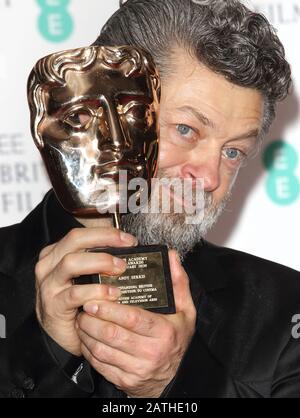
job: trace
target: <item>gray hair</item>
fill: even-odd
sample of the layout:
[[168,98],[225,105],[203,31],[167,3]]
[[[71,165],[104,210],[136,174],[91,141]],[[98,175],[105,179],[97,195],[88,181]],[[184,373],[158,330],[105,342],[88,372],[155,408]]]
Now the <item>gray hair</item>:
[[256,89],[263,95],[265,103],[264,119],[262,125],[262,135],[267,132],[275,116],[276,104],[288,95],[291,84],[291,72],[289,64],[286,60],[284,48],[272,26],[263,15],[250,10],[238,0],[127,0],[117,12],[109,19],[94,45],[131,45],[139,47],[151,53],[163,79],[171,70],[170,62],[172,52],[176,46],[182,47],[189,53],[214,72],[222,75],[231,82],[240,86]]

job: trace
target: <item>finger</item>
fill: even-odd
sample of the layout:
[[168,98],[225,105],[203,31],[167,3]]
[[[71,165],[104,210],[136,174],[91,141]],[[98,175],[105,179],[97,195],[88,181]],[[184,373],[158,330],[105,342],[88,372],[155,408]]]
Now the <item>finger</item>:
[[113,348],[102,343],[91,337],[87,334],[81,330],[79,330],[78,335],[81,341],[89,351],[95,359],[99,362],[114,366],[121,370],[125,372],[130,373],[135,370],[136,362],[136,357],[134,357],[117,349]]
[[79,329],[94,339],[112,348],[115,348],[127,354],[137,357],[143,356],[147,357],[149,347],[146,347],[145,342],[145,338],[150,345],[150,337],[148,342],[147,337],[145,337],[137,334],[118,325],[89,315],[85,313],[81,313],[77,319]]
[[124,260],[106,253],[83,253],[79,254],[67,254],[46,279],[55,281],[56,284],[63,287],[70,284],[71,279],[82,275],[97,274],[101,274],[113,276],[121,275],[126,269],[127,264]]
[[63,291],[59,293],[56,297],[61,310],[63,312],[76,309],[91,300],[96,300],[100,301],[104,300],[115,301],[120,297],[120,290],[117,288],[112,286],[93,284],[89,285],[74,285]]
[[166,319],[163,315],[151,312],[138,307],[119,304],[114,304],[110,302],[100,302],[102,303],[89,302],[83,306],[84,311],[95,316],[96,317],[105,321],[111,322],[121,327],[140,335],[156,338],[160,337],[166,325]]
[[80,252],[84,252],[85,250],[100,247],[125,247],[137,245],[137,239],[131,235],[111,227],[103,227],[101,228],[76,228],[72,230],[60,241],[52,247],[52,251],[48,252],[46,258],[47,266],[45,262],[44,271],[45,275],[49,274],[52,269],[61,261],[66,254]]
[[39,255],[39,260],[41,260],[48,256],[53,250],[53,249],[56,245],[56,243],[53,244],[48,246],[42,249],[42,250]]
[[191,294],[189,283],[189,279],[187,274],[181,264],[180,259],[177,252],[173,250],[169,251],[169,256],[171,273],[173,288],[176,310],[176,312],[184,312],[190,315],[194,315],[195,308]]
[[95,358],[86,346],[82,342],[81,347],[81,352],[84,357],[92,367],[108,381],[114,384],[118,389],[122,390],[126,385],[126,381],[130,382],[130,376],[125,372],[121,370],[117,367],[100,362]]

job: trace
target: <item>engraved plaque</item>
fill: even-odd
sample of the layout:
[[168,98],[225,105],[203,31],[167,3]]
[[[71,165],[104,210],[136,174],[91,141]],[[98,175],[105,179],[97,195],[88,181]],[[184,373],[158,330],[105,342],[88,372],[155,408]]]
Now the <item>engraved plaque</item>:
[[154,312],[170,314],[175,313],[175,306],[169,266],[168,251],[166,246],[156,245],[144,246],[118,249],[112,248],[94,249],[89,251],[96,252],[105,252],[126,260],[127,264],[127,270],[120,276],[110,276],[104,275],[82,276],[73,281],[77,284],[98,283],[112,285],[120,288],[121,292],[121,296],[119,302],[123,304],[138,306]]

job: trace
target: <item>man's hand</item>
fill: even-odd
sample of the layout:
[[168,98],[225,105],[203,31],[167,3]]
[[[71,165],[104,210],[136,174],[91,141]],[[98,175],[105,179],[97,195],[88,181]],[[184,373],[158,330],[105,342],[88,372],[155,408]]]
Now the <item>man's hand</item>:
[[90,364],[103,376],[128,395],[132,397],[159,397],[165,388],[171,381],[175,375],[185,352],[195,331],[196,310],[191,297],[188,278],[175,251],[170,251],[171,272],[177,313],[173,315],[166,315],[156,314],[139,308],[107,301],[98,302],[90,302],[84,305],[84,312],[79,315],[77,321],[78,334],[82,342],[81,351]]
[[39,322],[48,335],[67,351],[75,355],[81,355],[80,342],[75,327],[75,322],[79,307],[92,300],[115,301],[119,298],[119,289],[104,285],[72,285],[72,279],[81,275],[101,273],[111,275],[117,275],[123,273],[126,268],[126,263],[122,260],[111,255],[102,253],[87,253],[85,249],[100,247],[126,247],[136,245],[137,241],[134,237],[112,228],[79,228],[71,231],[59,242],[43,249],[41,253],[35,270],[36,276],[36,290],[37,294],[36,311]]

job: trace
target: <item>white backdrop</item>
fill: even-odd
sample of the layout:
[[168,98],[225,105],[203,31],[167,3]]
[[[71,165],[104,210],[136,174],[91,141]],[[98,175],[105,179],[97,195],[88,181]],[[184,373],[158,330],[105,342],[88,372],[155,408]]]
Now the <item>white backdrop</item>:
[[[50,186],[47,180],[40,157],[33,144],[29,129],[29,115],[26,97],[26,81],[31,68],[40,57],[59,50],[88,45],[95,39],[105,21],[118,8],[118,0],[0,0],[0,105],[1,113],[0,136],[0,227],[20,221],[41,199]],[[295,88],[293,94],[279,108],[278,117],[262,149],[261,155],[249,163],[241,173],[231,203],[219,223],[208,237],[211,241],[267,258],[300,270],[299,242],[300,230],[299,216],[300,212],[300,126],[299,109],[300,87],[300,58],[298,40],[300,36],[300,5],[298,0],[255,0],[252,5],[267,16],[278,30],[280,36],[286,48],[287,55],[292,65]]]

